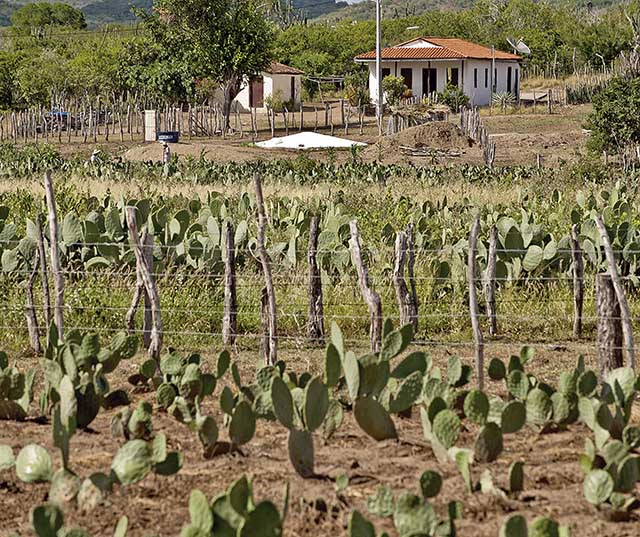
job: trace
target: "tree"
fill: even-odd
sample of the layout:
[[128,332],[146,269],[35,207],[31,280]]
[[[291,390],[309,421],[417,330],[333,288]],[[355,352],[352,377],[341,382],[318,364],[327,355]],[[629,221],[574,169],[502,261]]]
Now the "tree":
[[0,109],[10,108],[13,103],[14,81],[13,77],[16,66],[16,60],[13,54],[4,51],[0,51]]
[[368,85],[368,71],[360,70],[347,75],[344,82],[345,90],[345,96],[351,106],[361,107],[370,103],[370,97]]
[[613,151],[620,151],[632,145],[640,145],[640,78],[636,77],[629,78],[614,78],[607,87],[593,98],[593,110],[588,119],[588,127],[593,131],[589,143],[592,149],[598,151],[606,150]]
[[261,11],[261,5],[255,0],[155,0],[153,12],[143,14],[143,19],[155,41],[183,59],[193,70],[196,78],[212,80],[219,83],[223,92],[223,112],[226,128],[228,128],[232,102],[248,79],[258,74],[268,66],[272,58],[272,46],[274,30]]
[[54,26],[61,27],[68,27],[74,29],[83,29],[87,26],[83,12],[69,5],[62,3],[30,3],[12,13],[11,20],[12,26],[21,33],[29,33],[36,29],[41,32],[48,27]]

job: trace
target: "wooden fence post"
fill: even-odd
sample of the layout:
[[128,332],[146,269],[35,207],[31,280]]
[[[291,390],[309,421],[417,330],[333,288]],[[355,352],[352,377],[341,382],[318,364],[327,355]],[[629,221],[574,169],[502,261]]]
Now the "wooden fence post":
[[497,249],[498,235],[497,228],[494,224],[491,228],[490,232],[487,264],[484,280],[484,294],[485,298],[487,315],[489,326],[489,334],[493,336],[497,335],[497,316],[495,292],[496,290],[496,277]]
[[317,262],[317,254],[319,231],[319,225],[320,217],[314,214],[311,219],[309,236],[308,255],[308,311],[307,336],[310,341],[321,344],[324,344],[324,334],[323,300],[321,274]]
[[51,171],[45,172],[45,194],[48,212],[50,239],[50,248],[51,262],[54,280],[54,322],[56,326],[59,340],[63,342],[64,336],[63,309],[64,307],[64,281],[60,264],[58,238],[58,222],[56,205],[51,176]]
[[619,275],[615,258],[609,237],[601,215],[595,215],[595,221],[601,236],[607,261],[609,266],[609,272],[620,308],[620,314],[625,348],[627,359],[627,365],[635,370],[635,359],[633,335],[630,312],[628,304],[624,293],[624,289]]
[[302,131],[304,127],[304,114],[303,103],[304,102],[300,101],[300,115],[299,128],[299,132],[303,132]]
[[[146,290],[140,267],[136,266],[136,287],[131,306],[126,315],[126,325],[129,333],[133,332],[135,325],[135,316],[141,298],[144,297],[143,337],[143,344],[145,349],[148,349],[151,343],[152,321],[152,311],[150,298]],[[142,234],[141,243],[144,250],[144,256],[148,267],[153,267],[153,236],[145,229]]]
[[224,238],[225,250],[225,277],[224,300],[224,306],[222,332],[223,345],[231,345],[235,343],[237,331],[237,308],[236,285],[235,260],[235,246],[234,227],[231,221],[227,220],[225,224]]
[[266,302],[267,309],[268,343],[265,349],[265,361],[267,365],[274,365],[277,361],[277,316],[275,295],[272,278],[271,270],[265,246],[266,218],[262,188],[260,178],[258,174],[254,174],[254,184],[256,196],[256,203],[258,214],[258,226],[257,249],[265,280]]
[[584,285],[583,281],[584,267],[582,252],[579,243],[578,224],[572,226],[570,239],[571,243],[571,249],[573,264],[573,287],[574,309],[573,334],[574,338],[580,338],[582,333],[582,315],[583,307]]
[[127,228],[129,232],[129,237],[136,259],[136,263],[144,284],[145,290],[149,297],[151,305],[151,316],[152,320],[150,342],[148,349],[149,355],[158,362],[162,346],[163,334],[159,294],[152,274],[153,270],[153,266],[149,266],[142,247],[138,233],[136,218],[136,207],[126,207],[125,211]]
[[382,308],[380,295],[371,288],[369,279],[368,270],[363,260],[359,236],[358,228],[356,219],[350,222],[350,244],[352,259],[357,271],[360,290],[364,300],[368,307],[371,316],[370,323],[370,347],[372,352],[376,353],[380,352],[382,332]]
[[407,258],[411,258],[414,253],[409,250],[409,245],[408,234],[404,231],[399,231],[396,236],[395,249],[394,271],[393,273],[394,283],[400,316],[400,325],[412,324],[414,328],[414,334],[417,330],[418,326],[418,310],[414,295],[409,289],[406,283],[405,276],[405,266]]
[[623,366],[623,337],[619,303],[617,299],[611,276],[607,274],[596,274],[596,281],[597,340],[598,362],[601,380],[609,371]]
[[34,305],[33,286],[38,273],[39,263],[39,252],[36,251],[33,267],[26,286],[26,294],[25,313],[31,348],[37,354],[41,354],[42,348],[40,343],[38,323]]
[[38,254],[40,261],[40,265],[43,293],[43,311],[46,328],[48,331],[51,321],[51,316],[50,297],[47,266],[46,255],[42,230],[42,217],[39,212],[36,216],[36,229]]
[[475,277],[476,277],[476,251],[477,242],[480,226],[480,217],[476,214],[471,230],[469,241],[467,271],[467,276],[469,288],[469,303],[472,327],[474,336],[475,348],[475,355],[477,382],[478,389],[483,391],[484,383],[484,345],[479,320]]

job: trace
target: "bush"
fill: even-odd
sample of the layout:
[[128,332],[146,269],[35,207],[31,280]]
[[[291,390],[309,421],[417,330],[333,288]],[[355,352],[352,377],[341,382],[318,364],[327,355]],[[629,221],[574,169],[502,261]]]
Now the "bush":
[[365,71],[357,71],[350,74],[345,77],[345,90],[344,94],[350,105],[353,106],[360,107],[369,104],[370,98],[368,86],[368,73]]
[[587,121],[588,128],[593,131],[588,146],[593,150],[599,152],[606,150],[616,152],[632,144],[640,144],[640,78],[614,78],[607,87],[593,98],[593,109]]
[[393,106],[398,104],[400,100],[408,89],[404,83],[404,79],[401,77],[396,77],[392,75],[387,75],[382,82],[382,87],[387,103]]
[[438,94],[438,101],[449,106],[454,113],[459,112],[460,108],[469,104],[469,97],[463,92],[462,88],[448,83],[444,90]]

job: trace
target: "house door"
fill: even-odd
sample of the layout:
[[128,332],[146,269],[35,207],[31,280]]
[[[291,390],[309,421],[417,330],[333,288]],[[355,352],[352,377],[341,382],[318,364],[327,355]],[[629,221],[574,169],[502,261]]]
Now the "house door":
[[432,93],[437,91],[437,69],[433,68],[424,68],[422,71],[422,91],[424,95],[428,95]]
[[512,67],[509,66],[507,69],[507,92],[511,92],[512,90]]
[[413,69],[409,68],[401,68],[400,73],[401,77],[404,79],[404,83],[406,87],[410,90],[412,90],[413,86],[412,76],[413,72]]
[[262,108],[264,105],[264,80],[262,76],[259,76],[252,79],[249,86],[249,103],[251,108]]
[[291,100],[295,105],[296,101],[296,83],[295,78],[293,75],[290,79],[290,94]]

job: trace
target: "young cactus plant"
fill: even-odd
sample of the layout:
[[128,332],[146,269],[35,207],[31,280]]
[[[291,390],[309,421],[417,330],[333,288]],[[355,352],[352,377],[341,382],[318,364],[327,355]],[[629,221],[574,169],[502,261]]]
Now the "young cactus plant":
[[16,367],[9,367],[9,361],[6,353],[0,351],[0,420],[15,420],[20,421],[26,418],[32,398],[32,394],[35,370],[31,369],[24,373],[20,372]]
[[314,446],[312,433],[323,424],[329,408],[329,392],[327,387],[320,378],[316,377],[311,379],[303,389],[297,386],[290,387],[280,376],[274,375],[271,382],[271,401],[277,420],[289,430],[288,450],[290,460],[296,472],[304,478],[314,477]]
[[282,513],[278,509],[272,502],[266,500],[256,503],[253,497],[252,483],[244,476],[231,485],[226,493],[219,495],[210,502],[200,490],[193,490],[190,495],[189,502],[190,523],[182,528],[180,537],[210,537],[214,535],[232,535],[240,537],[281,537],[285,518],[287,497],[285,497],[285,508]]
[[410,324],[394,331],[391,321],[387,320],[384,325],[384,335],[380,354],[368,354],[357,358],[353,352],[345,349],[343,335],[336,323],[332,324],[331,339],[326,352],[326,365],[325,378],[328,386],[345,386],[349,397],[353,404],[356,421],[366,434],[379,441],[397,437],[397,432],[390,414],[408,412],[421,395],[423,387],[423,380],[429,364],[427,357],[422,353],[414,353],[407,356],[392,369],[391,361],[399,356],[407,349],[413,338],[413,328]]
[[106,375],[114,371],[122,360],[131,358],[137,350],[137,338],[119,332],[111,340],[108,346],[101,346],[97,334],[83,334],[76,330],[70,331],[63,344],[58,341],[55,325],[53,323],[50,329],[48,346],[42,363],[45,379],[44,389],[41,394],[40,405],[42,412],[48,412],[60,399],[60,384],[64,376],[69,378],[73,386],[77,403],[76,425],[80,428],[87,428],[97,415],[101,407],[106,406],[112,407],[117,401],[128,405],[128,398],[124,392],[110,392]]
[[[68,536],[79,537],[92,537],[86,530],[79,528],[69,528],[64,526],[64,515],[60,508],[53,504],[49,503],[36,506],[30,511],[30,518],[33,529],[35,533],[38,537],[64,537]],[[113,537],[126,537],[128,525],[128,517],[122,516],[117,523],[114,532]]]
[[[160,359],[160,377],[153,377],[153,382],[156,386],[156,402],[160,408],[165,410],[181,422],[190,423],[194,417],[196,409],[196,401],[213,394],[217,384],[228,368],[230,359],[228,351],[223,351],[218,358],[217,370],[215,374],[204,373],[201,368],[201,357],[197,354],[192,354],[185,357],[180,356],[175,350],[171,349]],[[146,362],[141,366],[141,371],[148,369],[147,373],[155,375],[155,370],[145,366]]]
[[523,515],[515,514],[508,517],[503,523],[500,530],[499,537],[570,537],[571,533],[569,527],[560,525],[553,519],[546,517],[537,517],[529,526]]

